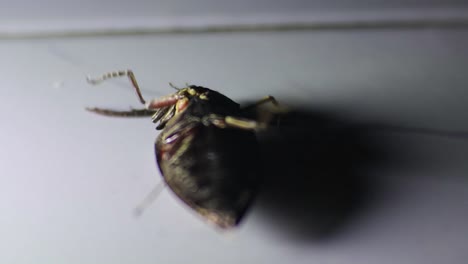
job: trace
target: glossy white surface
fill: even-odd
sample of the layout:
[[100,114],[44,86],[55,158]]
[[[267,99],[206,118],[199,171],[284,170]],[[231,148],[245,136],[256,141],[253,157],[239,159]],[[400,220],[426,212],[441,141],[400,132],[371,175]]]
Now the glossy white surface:
[[388,31],[306,32],[194,35],[5,41],[0,44],[0,99],[0,207],[0,263],[314,263],[461,263],[467,258],[468,186],[468,140],[369,129],[363,136],[370,134],[383,142],[383,152],[389,152],[388,162],[376,165],[371,162],[358,171],[376,181],[374,195],[366,198],[365,205],[324,239],[309,237],[305,240],[288,235],[288,227],[276,224],[260,205],[254,207],[239,229],[227,234],[218,233],[185,208],[167,189],[139,219],[133,217],[132,210],[160,178],[153,152],[153,143],[157,133],[149,119],[131,120],[107,118],[84,112],[85,106],[130,107],[139,104],[126,79],[115,80],[97,87],[90,87],[84,76],[117,69],[133,69],[148,98],[172,92],[166,82],[182,85],[187,82],[215,89],[236,100],[255,99],[270,94],[287,103],[305,106],[314,111],[338,114],[347,122],[381,123],[405,126],[468,131],[467,108],[468,30]]

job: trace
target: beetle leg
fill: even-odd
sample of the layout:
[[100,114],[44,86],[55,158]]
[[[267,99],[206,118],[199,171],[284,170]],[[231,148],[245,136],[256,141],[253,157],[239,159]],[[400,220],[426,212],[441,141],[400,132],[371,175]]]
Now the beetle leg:
[[97,78],[91,78],[89,75],[87,78],[88,83],[95,85],[100,83],[108,79],[113,78],[125,76],[127,76],[130,80],[134,88],[141,103],[144,104],[146,103],[141,93],[139,86],[133,73],[131,70],[122,70],[120,71],[108,72]]
[[226,128],[228,127],[241,129],[246,130],[259,130],[267,128],[265,123],[261,123],[254,120],[249,119],[230,116],[221,116],[213,114],[203,118],[202,122],[206,125],[207,124],[212,124],[220,128]]
[[259,130],[264,129],[266,128],[266,124],[252,120],[248,119],[235,117],[231,116],[226,116],[224,119],[226,123],[228,126],[247,130]]
[[[263,112],[264,115],[280,114],[284,114],[289,112],[290,110],[286,107],[285,106],[280,104],[274,97],[269,95],[256,102],[243,107],[242,108],[243,112],[247,112],[252,109],[256,109],[258,113],[259,112]],[[263,105],[267,103],[271,103],[273,106],[266,109],[259,108]]]
[[274,97],[269,95],[254,103],[243,107],[244,110],[247,110],[251,108],[256,108],[263,104],[271,102],[275,107],[280,107],[278,102]]
[[142,201],[138,204],[134,210],[134,215],[137,217],[141,216],[144,211],[154,202],[166,186],[166,184],[164,181],[160,181],[160,182],[153,187],[153,188]]
[[175,112],[175,108],[172,107],[163,115],[158,119],[157,120],[155,115],[153,118],[153,122],[155,123],[158,121],[159,121],[159,125],[155,128],[158,130],[162,129],[168,121],[169,120],[174,116]]
[[161,108],[154,111],[156,111],[152,117],[151,118],[153,122],[156,122],[160,120],[163,116],[167,114],[167,112],[171,109],[168,107],[164,107],[166,108]]
[[128,111],[122,111],[109,109],[99,108],[86,108],[86,110],[102,115],[116,117],[145,117],[154,115],[155,113],[154,111],[146,109],[132,109]]
[[[272,96],[267,96],[262,99],[252,104],[246,106],[241,109],[249,115],[254,114],[255,120],[259,121],[264,124],[271,124],[276,120],[276,126],[280,125],[281,116],[291,111],[288,108],[278,103],[278,101]],[[270,107],[261,107],[267,103],[270,103],[274,106]]]

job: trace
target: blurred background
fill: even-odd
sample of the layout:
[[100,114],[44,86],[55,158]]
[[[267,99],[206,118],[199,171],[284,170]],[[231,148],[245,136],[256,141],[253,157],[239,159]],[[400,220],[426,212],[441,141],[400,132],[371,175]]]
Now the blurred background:
[[[366,263],[464,263],[468,256],[468,162],[468,91],[468,2],[455,0],[347,1],[256,0],[252,1],[88,1],[0,1],[0,137],[0,263]],[[141,217],[135,217],[131,212],[161,179],[155,160],[154,141],[158,133],[149,119],[123,119],[102,117],[86,112],[83,108],[98,106],[125,110],[140,105],[127,79],[115,79],[94,87],[86,83],[86,76],[132,68],[147,99],[171,93],[168,81],[180,87],[187,83],[210,87],[239,102],[251,102],[270,94],[294,111],[283,121],[282,128],[258,136],[263,150],[264,186],[256,202],[238,229],[223,233],[205,223],[166,189]]]
[[351,2],[342,0],[324,1],[287,0],[225,1],[204,0],[196,1],[179,0],[171,1],[160,0],[156,1],[110,1],[106,0],[94,1],[51,0],[39,2],[33,2],[26,0],[20,0],[11,2],[2,1],[0,13],[0,33],[17,36],[23,34],[66,33],[77,32],[130,31],[137,32],[146,31],[153,32],[159,30],[167,31],[171,29],[180,28],[196,29],[201,27],[270,25],[283,26],[287,24],[315,27],[324,23],[328,24],[366,22],[393,22],[395,25],[404,21],[433,23],[438,20],[449,24],[457,21],[466,24],[467,4],[464,0],[450,0],[446,1],[434,0],[400,0],[391,2],[379,0],[356,0]]

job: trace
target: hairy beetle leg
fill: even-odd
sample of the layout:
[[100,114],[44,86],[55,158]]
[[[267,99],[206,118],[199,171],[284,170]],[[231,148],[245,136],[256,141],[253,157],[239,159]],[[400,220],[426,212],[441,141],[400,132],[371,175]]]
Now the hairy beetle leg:
[[122,70],[120,71],[115,71],[106,73],[97,78],[87,77],[87,82],[93,85],[96,85],[101,83],[108,79],[126,76],[129,78],[134,88],[141,103],[146,105],[146,109],[132,109],[128,111],[122,111],[109,109],[99,108],[86,108],[86,110],[102,115],[116,117],[144,117],[151,116],[155,115],[156,108],[150,108],[146,103],[142,95],[137,81],[134,74],[131,70]]
[[133,72],[130,70],[122,70],[120,71],[108,72],[97,78],[91,78],[89,75],[87,78],[88,83],[95,85],[100,83],[108,79],[119,77],[126,76],[129,78],[134,88],[141,103],[144,104],[146,103],[142,95],[138,84]]
[[152,110],[144,109],[132,109],[128,111],[121,111],[108,109],[100,108],[86,108],[86,110],[94,113],[106,116],[117,117],[146,117],[154,115],[156,113]]

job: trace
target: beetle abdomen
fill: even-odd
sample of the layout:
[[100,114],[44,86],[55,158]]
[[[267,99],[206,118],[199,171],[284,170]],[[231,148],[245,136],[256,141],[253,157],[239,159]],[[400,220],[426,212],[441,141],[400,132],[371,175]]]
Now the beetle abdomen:
[[156,144],[156,154],[159,167],[168,186],[186,203],[209,220],[224,228],[236,225],[250,204],[258,184],[257,164],[258,160],[258,152],[255,134],[250,131],[226,128],[222,129],[211,125],[205,126],[199,122],[192,125],[188,125],[183,129],[172,135],[159,134]]

